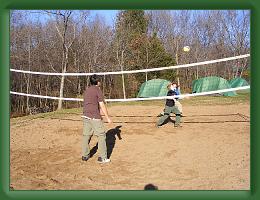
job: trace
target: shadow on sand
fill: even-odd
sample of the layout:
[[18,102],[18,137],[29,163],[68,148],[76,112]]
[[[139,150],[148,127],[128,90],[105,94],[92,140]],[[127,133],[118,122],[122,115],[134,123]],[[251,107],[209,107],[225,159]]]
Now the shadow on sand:
[[[115,146],[116,140],[116,138],[117,140],[116,135],[120,141],[122,138],[120,132],[121,134],[121,130],[119,129],[123,126],[119,125],[121,126],[116,126],[115,128],[111,129],[106,132],[106,137],[107,153],[107,157],[110,158],[112,154],[113,150]],[[97,151],[98,147],[98,142],[90,151],[90,157],[93,157]]]

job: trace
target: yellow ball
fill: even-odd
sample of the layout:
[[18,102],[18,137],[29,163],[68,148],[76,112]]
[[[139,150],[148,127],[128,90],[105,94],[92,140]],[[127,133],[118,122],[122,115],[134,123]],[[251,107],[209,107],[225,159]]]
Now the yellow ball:
[[190,51],[190,47],[189,46],[185,46],[183,49],[183,51],[187,52]]

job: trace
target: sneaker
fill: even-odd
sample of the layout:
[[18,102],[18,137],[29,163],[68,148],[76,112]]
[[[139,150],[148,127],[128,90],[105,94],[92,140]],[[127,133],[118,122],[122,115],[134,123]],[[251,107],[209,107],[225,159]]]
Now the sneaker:
[[98,157],[98,161],[100,164],[109,163],[111,160],[110,159]]
[[91,157],[88,155],[86,156],[82,156],[82,161],[86,161]]
[[174,127],[181,127],[183,126],[179,124],[175,124],[177,125],[174,125]]
[[164,113],[160,113],[160,114],[156,116],[159,117],[160,117],[164,115]]

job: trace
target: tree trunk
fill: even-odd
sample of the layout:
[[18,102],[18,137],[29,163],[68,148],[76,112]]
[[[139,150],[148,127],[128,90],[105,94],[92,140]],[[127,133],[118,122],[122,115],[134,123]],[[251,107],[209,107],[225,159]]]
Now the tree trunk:
[[[28,77],[26,81],[26,93],[29,94],[30,82],[30,74],[28,74]],[[29,96],[27,96],[26,99],[26,114],[29,114],[30,112],[29,100]]]
[[[64,74],[61,79],[60,86],[60,90],[59,95],[60,93],[59,97],[62,98],[63,98],[64,84],[65,78]],[[62,104],[63,100],[61,99],[59,99],[58,102],[58,109],[57,107],[58,110],[62,109]]]
[[[178,39],[176,42],[176,55],[175,53],[176,64],[179,65],[178,58],[178,48],[179,50]],[[177,80],[177,84],[179,87],[180,89],[180,84],[179,73],[179,69],[177,68],[176,72]]]
[[[123,93],[124,99],[126,99],[125,84],[124,78],[124,74],[122,74],[122,81]],[[120,67],[121,65],[121,71],[123,71],[123,63],[124,55],[124,51],[122,51],[121,54],[121,62]]]
[[[59,97],[62,98],[63,98],[64,86],[65,79],[65,75],[62,75],[61,81],[60,84],[60,93]],[[63,67],[62,73],[66,73],[67,66],[68,62],[68,49],[66,49],[65,56],[64,69]],[[58,110],[62,109],[62,104],[63,100],[61,99],[59,99],[58,104],[58,108],[57,108]]]
[[[29,38],[28,53],[28,66],[30,72],[31,66],[31,37],[29,33]],[[29,92],[30,84],[30,76],[32,75],[28,74],[26,83],[27,83],[26,91],[28,95]],[[26,99],[26,114],[29,114],[30,112],[29,100],[29,96],[27,96]]]
[[[47,97],[48,92],[49,82],[49,76],[47,76],[47,81],[45,89],[45,94]],[[48,100],[46,97],[45,102],[45,106],[47,106],[47,102]]]
[[[125,74],[122,74],[122,80],[123,94],[125,100],[126,98],[125,86],[124,75]],[[123,71],[122,65],[121,67],[121,71]]]

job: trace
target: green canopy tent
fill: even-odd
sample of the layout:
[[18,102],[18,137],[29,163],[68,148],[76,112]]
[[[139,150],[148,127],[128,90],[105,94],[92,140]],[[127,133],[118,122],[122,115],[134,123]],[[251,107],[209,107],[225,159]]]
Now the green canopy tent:
[[[248,82],[244,79],[239,77],[237,78],[235,78],[229,81],[230,86],[233,88],[247,86],[249,86]],[[238,91],[241,93],[246,93],[250,91],[250,89],[246,89],[248,90]]]
[[148,81],[147,81],[142,84],[138,93],[137,97],[153,97],[166,96],[168,91],[167,86],[169,83],[170,85],[170,81],[162,79],[153,79]]
[[[195,80],[192,83],[192,89],[193,93],[198,93],[210,91],[225,89],[227,89],[231,88],[230,84],[229,83],[226,79],[220,77],[212,76],[208,76],[210,77],[206,77]],[[236,92],[232,91],[230,92],[226,92],[222,94],[225,96],[235,96],[236,94]]]
[[241,78],[235,78],[231,80],[230,79],[229,83],[232,88],[240,87],[244,86],[248,86],[249,85],[247,81],[245,79]]

